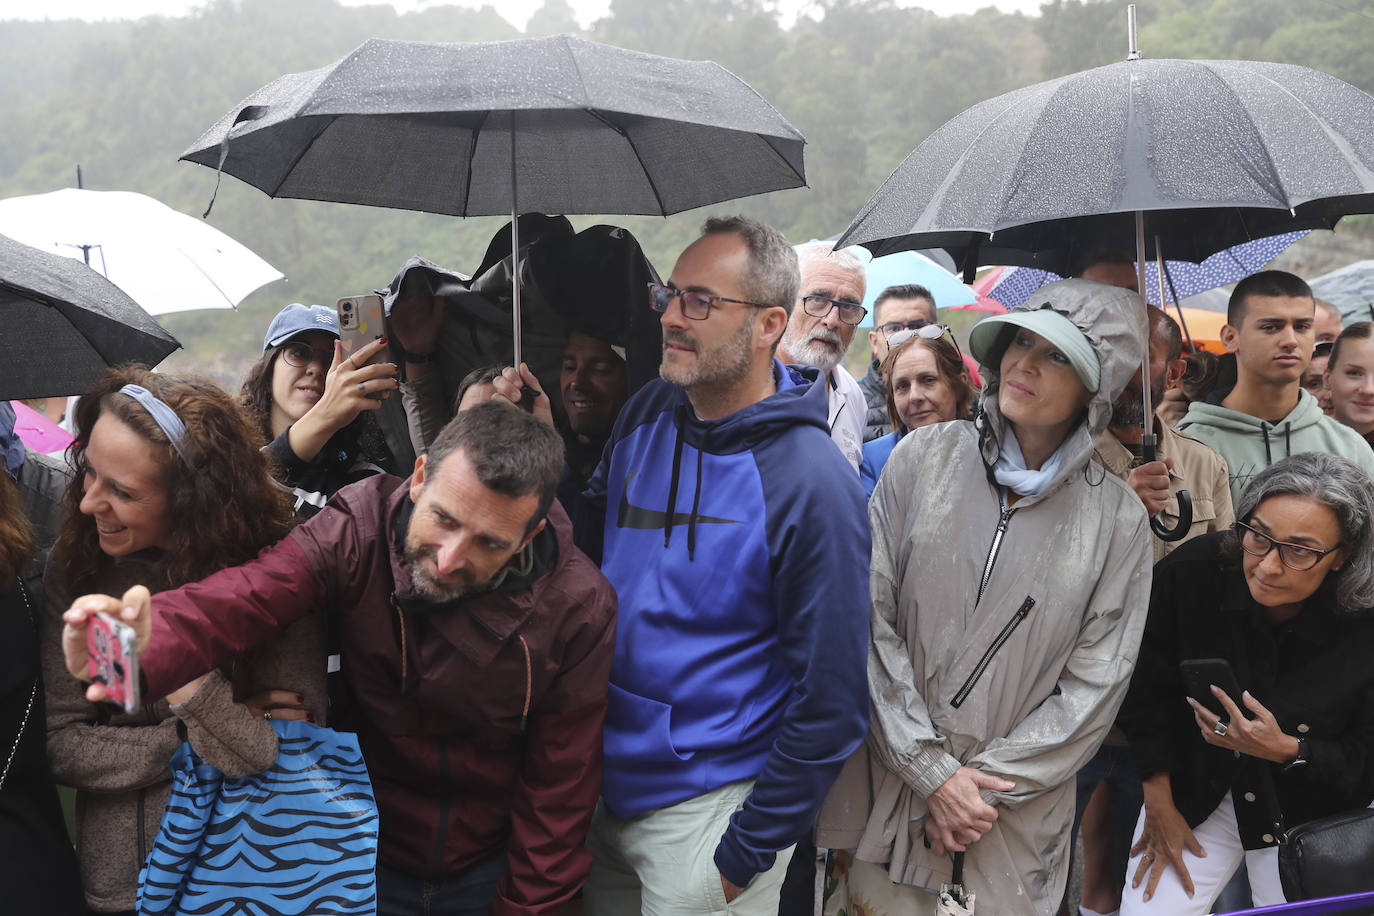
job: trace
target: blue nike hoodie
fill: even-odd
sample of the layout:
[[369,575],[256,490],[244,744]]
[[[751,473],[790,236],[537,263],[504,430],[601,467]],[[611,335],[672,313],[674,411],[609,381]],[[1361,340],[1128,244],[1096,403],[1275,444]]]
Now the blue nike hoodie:
[[855,473],[828,435],[828,391],[816,371],[774,362],[777,393],[718,421],[698,420],[681,388],[658,379],[642,388],[623,408],[585,497],[605,510],[602,570],[620,596],[617,636],[604,731],[603,799],[614,814],[624,819],[690,799],[739,780],[757,779],[754,788],[717,847],[714,860],[722,875],[740,887],[773,865],[776,853],[804,837],[840,767],[867,734],[870,534],[864,494]]

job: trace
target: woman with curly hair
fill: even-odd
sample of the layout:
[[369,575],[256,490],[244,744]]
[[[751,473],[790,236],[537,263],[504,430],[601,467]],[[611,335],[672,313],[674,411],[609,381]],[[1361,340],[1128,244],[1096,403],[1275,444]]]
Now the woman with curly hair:
[[348,357],[342,357],[337,316],[332,308],[291,303],[272,320],[264,339],[263,354],[246,376],[239,396],[258,432],[269,442],[267,450],[283,483],[291,488],[294,507],[301,519],[313,516],[339,488],[392,467],[384,437],[371,415],[398,386],[396,364],[385,362],[370,365],[366,362],[386,346],[386,338],[367,344]]
[[140,868],[157,833],[171,787],[170,758],[185,740],[202,760],[231,777],[245,777],[273,765],[279,749],[270,718],[319,721],[324,715],[324,657],[318,625],[313,618],[296,624],[279,638],[183,686],[164,700],[127,713],[116,707],[86,702],[82,686],[68,675],[61,650],[62,614],[79,595],[96,592],[120,594],[138,582],[159,591],[196,581],[224,567],[241,564],[284,536],[295,522],[287,500],[269,476],[261,439],[232,398],[207,380],[166,375],[137,367],[107,371],[78,405],[76,440],[68,451],[75,474],[65,496],[66,518],[43,579],[48,596],[42,661],[48,689],[48,752],[58,781],[77,788],[77,849],[89,908],[96,912],[128,912],[134,909]]

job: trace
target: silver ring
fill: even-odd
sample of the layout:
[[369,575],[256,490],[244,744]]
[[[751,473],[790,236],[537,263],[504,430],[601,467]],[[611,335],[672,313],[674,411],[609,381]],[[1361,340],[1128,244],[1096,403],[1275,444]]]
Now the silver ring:
[[1219,721],[1213,726],[1213,730],[1216,735],[1220,737],[1225,737],[1228,731],[1228,727],[1226,723]]
[[345,360],[349,363],[352,368],[356,370],[358,368],[353,361],[351,353]]
[[270,711],[265,711],[262,715],[263,719],[271,721],[273,717]]
[[357,388],[360,393],[365,392],[365,381],[357,383]]

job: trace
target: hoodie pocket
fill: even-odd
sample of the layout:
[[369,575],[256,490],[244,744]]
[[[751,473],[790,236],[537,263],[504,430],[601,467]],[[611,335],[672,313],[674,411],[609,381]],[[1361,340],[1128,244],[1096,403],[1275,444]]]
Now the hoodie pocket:
[[604,729],[606,755],[638,763],[679,763],[689,760],[691,756],[679,754],[673,743],[671,731],[672,706],[626,691],[611,683],[608,687],[608,703]]
[[1028,595],[1014,614],[1001,629],[988,648],[983,654],[968,677],[952,699],[951,704],[956,709],[962,705],[997,653],[1029,613],[1035,604],[1035,599]]

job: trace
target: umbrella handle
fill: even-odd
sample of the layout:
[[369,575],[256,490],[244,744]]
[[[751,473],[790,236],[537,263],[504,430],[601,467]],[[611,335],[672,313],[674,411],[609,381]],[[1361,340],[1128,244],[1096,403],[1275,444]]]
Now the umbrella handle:
[[[1158,516],[1150,517],[1150,527],[1156,537],[1167,543],[1178,541],[1186,537],[1190,530],[1193,520],[1193,511],[1190,493],[1186,490],[1180,490],[1175,494],[1179,510],[1179,521],[1173,529],[1167,527]],[[1156,445],[1156,437],[1151,433],[1142,434],[1141,447],[1144,461],[1148,463],[1157,460]]]
[[1158,516],[1150,518],[1150,527],[1156,537],[1167,543],[1178,541],[1187,536],[1191,527],[1193,519],[1192,503],[1190,493],[1186,490],[1180,490],[1175,495],[1178,503],[1179,513],[1178,521],[1175,527],[1171,529],[1167,527]]

